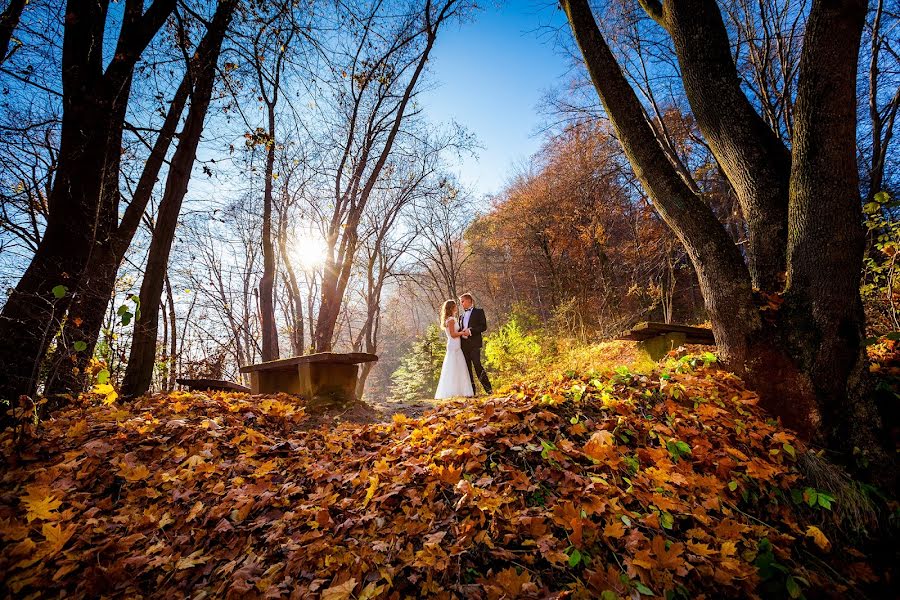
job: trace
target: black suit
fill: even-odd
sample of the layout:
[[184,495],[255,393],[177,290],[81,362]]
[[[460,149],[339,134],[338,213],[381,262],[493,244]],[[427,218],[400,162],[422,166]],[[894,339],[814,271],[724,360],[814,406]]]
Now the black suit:
[[483,343],[482,333],[487,330],[487,323],[484,310],[473,307],[466,326],[464,312],[460,317],[460,329],[471,329],[471,336],[467,338],[460,338],[462,348],[473,389],[475,392],[475,376],[477,376],[486,393],[492,393],[492,386],[481,362],[481,350]]

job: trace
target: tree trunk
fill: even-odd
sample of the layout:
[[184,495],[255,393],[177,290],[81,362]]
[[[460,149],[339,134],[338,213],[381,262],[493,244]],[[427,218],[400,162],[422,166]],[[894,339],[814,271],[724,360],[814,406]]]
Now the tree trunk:
[[[76,396],[84,390],[87,382],[84,376],[86,366],[93,354],[101,329],[107,305],[113,296],[118,270],[148,205],[185,106],[191,87],[191,75],[187,70],[169,106],[166,117],[142,172],[133,196],[118,227],[109,235],[96,241],[96,249],[91,256],[82,280],[74,292],[67,319],[63,326],[55,354],[50,361],[50,369],[45,393],[49,396]],[[198,53],[203,52],[208,43],[204,39],[198,48]],[[87,345],[81,352],[74,348],[79,341]]]
[[868,384],[868,361],[864,349],[865,323],[859,288],[864,242],[856,151],[856,94],[857,62],[866,9],[865,0],[843,0],[836,2],[815,2],[808,20],[800,68],[795,114],[788,247],[788,268],[784,318],[788,345],[816,401],[817,440],[849,457],[855,448],[869,452],[881,468],[888,468],[892,459],[885,455],[879,435],[883,424]]
[[[856,68],[865,7],[863,0],[814,1],[809,17],[802,56],[794,126],[788,206],[788,229],[785,250],[787,269],[784,301],[775,316],[763,318],[751,291],[751,276],[724,229],[704,203],[683,185],[652,136],[637,100],[600,33],[586,0],[563,0],[563,5],[597,91],[636,174],[661,215],[682,242],[695,268],[722,360],[760,393],[761,404],[808,440],[830,446],[849,464],[854,446],[880,461],[879,467],[891,467],[894,457],[884,451],[882,421],[866,386],[867,363],[863,347],[864,325],[859,289],[863,239],[855,152]],[[660,19],[673,33],[686,81],[692,106],[708,102],[706,86],[726,97],[730,92],[717,77],[723,72],[708,64],[707,82],[695,72],[685,54],[703,55],[703,50],[685,47],[686,40],[678,40],[677,27],[687,28],[685,17],[665,13]],[[744,140],[732,130],[726,137],[741,147],[721,151],[734,162],[728,178],[764,171],[758,161],[781,161],[776,152],[768,159],[754,148],[754,136]],[[699,11],[696,23],[707,23],[706,32],[714,47],[720,33],[708,14]],[[759,281],[775,281],[782,275],[779,271],[757,274]],[[707,39],[696,31],[689,38],[701,46]],[[749,227],[766,230],[767,224],[750,220]],[[644,0],[651,15],[655,13],[651,0]],[[771,233],[756,231],[764,239],[774,239]],[[778,299],[770,293],[764,300]]]
[[[10,296],[0,316],[0,361],[4,366],[0,375],[0,398],[15,399],[20,395],[32,395],[36,392],[40,364],[72,300],[95,246],[95,240],[105,233],[100,226],[109,213],[99,205],[108,205],[110,192],[117,198],[119,162],[124,108],[121,98],[111,102],[89,95],[85,90],[84,104],[96,102],[96,106],[71,106],[63,118],[63,130],[56,179],[49,201],[50,212],[43,238],[30,264]],[[67,295],[57,300],[51,291],[60,284],[67,287]]]
[[[346,222],[339,227],[338,220],[334,218],[328,240],[332,248],[325,265],[323,276],[321,304],[314,333],[314,345],[317,352],[331,351],[335,335],[335,329],[352,269],[358,242],[358,228],[362,214],[371,193],[392,151],[394,142],[406,115],[406,110],[434,46],[439,27],[449,16],[453,2],[446,3],[437,16],[432,18],[430,1],[425,5],[425,23],[426,43],[416,61],[416,65],[393,112],[393,118],[383,146],[361,190],[357,186],[364,171],[367,158],[360,159],[362,165],[356,168],[356,182],[345,195],[344,201],[352,199]],[[340,236],[340,247],[335,261],[334,243]],[[367,157],[373,146],[367,146],[361,152]]]
[[177,340],[178,342],[177,329],[177,325],[173,290],[167,273],[165,279],[165,286],[169,316],[169,321],[171,330],[168,363],[168,381],[165,387],[166,391],[171,391],[175,389],[177,375],[176,364],[178,351]]
[[122,397],[133,398],[146,393],[151,384],[156,352],[159,304],[168,267],[168,259],[178,222],[181,205],[187,190],[215,80],[216,66],[225,34],[236,6],[235,0],[221,0],[209,29],[209,54],[198,62],[191,104],[178,145],[173,155],[148,254],[147,265],[141,287],[140,296],[141,313],[135,324],[128,364],[121,389]]
[[0,16],[0,65],[12,55],[9,49],[9,44],[12,38],[14,32],[19,22],[27,0],[11,0],[7,7]]
[[[681,70],[685,92],[699,127],[736,193],[749,227],[748,254],[749,269],[754,287],[767,292],[781,292],[784,286],[785,256],[787,234],[788,190],[791,162],[789,153],[776,134],[757,113],[742,90],[721,12],[715,0],[685,0],[663,3],[659,19],[670,33]],[[648,12],[653,12],[652,6],[648,5]]]
[[[48,199],[49,214],[45,234],[28,268],[11,294],[0,315],[0,364],[5,365],[0,374],[0,399],[16,400],[21,395],[33,395],[36,391],[40,364],[81,280],[98,240],[105,240],[115,227],[118,211],[120,162],[122,134],[134,68],[141,54],[174,9],[175,0],[156,0],[144,13],[141,0],[126,0],[118,43],[105,71],[103,41],[109,0],[90,2],[68,0],[62,60],[63,111],[58,163],[53,188]],[[64,297],[56,300],[52,290],[60,284],[69,288]]]
[[275,360],[279,358],[278,336],[275,317],[274,294],[275,264],[275,253],[272,236],[273,183],[275,153],[275,128],[274,101],[268,105],[268,136],[266,149],[263,218],[262,228],[263,272],[259,286],[259,297],[262,337],[262,361]]

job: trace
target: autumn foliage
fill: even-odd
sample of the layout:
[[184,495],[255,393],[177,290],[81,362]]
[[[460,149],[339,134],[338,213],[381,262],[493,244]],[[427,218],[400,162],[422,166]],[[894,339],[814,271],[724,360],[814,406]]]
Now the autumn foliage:
[[73,596],[240,597],[400,598],[409,595],[479,598],[602,597],[840,596],[850,589],[889,584],[894,574],[871,568],[868,559],[829,528],[836,498],[804,481],[797,466],[806,452],[792,434],[766,419],[738,378],[696,361],[682,360],[677,367],[639,376],[622,369],[612,373],[564,377],[542,385],[514,387],[490,398],[450,402],[416,420],[397,414],[390,423],[315,426],[302,406],[289,396],[183,393],[145,397],[125,406],[87,399],[28,432],[15,454],[10,431],[0,437],[8,462],[0,489],[1,570],[5,597]]

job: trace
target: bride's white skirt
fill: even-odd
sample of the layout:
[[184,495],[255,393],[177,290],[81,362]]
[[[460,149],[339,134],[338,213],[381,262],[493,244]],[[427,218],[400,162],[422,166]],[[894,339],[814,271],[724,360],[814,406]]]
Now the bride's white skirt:
[[434,399],[442,399],[462,396],[469,397],[474,396],[473,390],[463,353],[457,342],[453,344],[451,339],[447,349],[442,366],[440,377]]

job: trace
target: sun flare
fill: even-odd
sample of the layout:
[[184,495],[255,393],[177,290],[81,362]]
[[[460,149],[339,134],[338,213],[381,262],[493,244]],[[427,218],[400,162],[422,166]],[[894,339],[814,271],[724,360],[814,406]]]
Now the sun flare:
[[327,247],[324,238],[316,232],[308,231],[309,232],[298,233],[294,240],[292,253],[295,263],[305,269],[314,269],[324,264],[327,252]]

